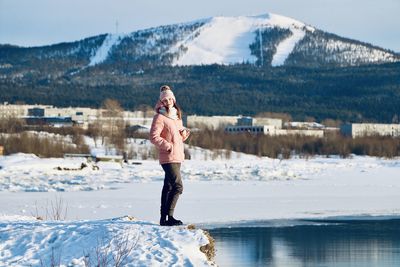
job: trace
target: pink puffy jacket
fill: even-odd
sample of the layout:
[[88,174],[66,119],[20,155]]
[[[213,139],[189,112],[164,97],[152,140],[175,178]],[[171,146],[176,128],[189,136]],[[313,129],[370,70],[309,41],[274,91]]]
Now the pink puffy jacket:
[[169,163],[179,163],[184,161],[184,147],[183,143],[187,138],[188,136],[184,139],[179,131],[185,129],[183,126],[182,120],[175,120],[161,114],[156,114],[153,119],[152,125],[150,131],[150,141],[158,148],[159,152],[159,160],[160,164]]

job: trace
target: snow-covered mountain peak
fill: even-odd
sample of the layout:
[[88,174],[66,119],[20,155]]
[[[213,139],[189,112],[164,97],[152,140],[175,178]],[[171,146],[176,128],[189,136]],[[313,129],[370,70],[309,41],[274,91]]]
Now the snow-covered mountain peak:
[[218,64],[253,63],[257,62],[257,57],[251,54],[250,45],[255,42],[257,34],[261,34],[262,29],[276,27],[290,30],[292,35],[282,42],[282,46],[278,47],[279,53],[279,58],[275,60],[274,65],[281,65],[297,43],[304,37],[304,30],[314,31],[313,27],[308,27],[303,23],[293,19],[286,17],[270,13],[257,16],[221,17],[214,17],[197,30],[196,33],[182,41],[177,43],[173,50],[182,49],[186,52],[174,59],[172,65],[189,65]]
[[262,24],[260,25],[277,26],[275,27],[288,28],[294,28],[292,27],[299,28],[305,28],[310,31],[314,31],[315,30],[313,27],[309,26],[304,23],[289,17],[284,16],[272,13],[268,13],[262,15],[250,17],[248,18],[260,19]]
[[159,43],[165,43],[165,40],[174,40],[169,47],[165,48],[167,53],[173,54],[171,65],[196,65],[219,64],[255,63],[258,59],[250,49],[250,45],[256,41],[257,34],[261,38],[260,33],[266,29],[275,27],[288,30],[292,33],[286,40],[282,40],[282,45],[277,47],[277,53],[272,63],[274,66],[281,65],[293,49],[296,43],[300,41],[304,36],[304,31],[307,30],[313,31],[314,29],[299,21],[286,17],[270,13],[256,16],[244,16],[230,17],[220,16],[202,19],[190,22],[152,28],[135,32],[128,35],[121,35],[109,34],[105,37],[103,42],[91,56],[89,66],[93,66],[104,62],[124,38],[129,38],[134,41],[142,40],[141,49],[137,49],[137,54],[147,55],[153,53]]
[[[128,34],[105,34],[87,38],[71,43],[58,44],[25,51],[42,60],[66,59],[81,60],[84,68],[105,64],[123,63],[138,69],[148,66],[170,65],[175,66],[220,64],[229,65],[246,63],[261,66],[305,66],[310,67],[331,66],[356,66],[370,64],[396,62],[400,61],[400,55],[388,50],[366,43],[341,37],[337,35],[323,31],[291,18],[271,13],[261,15],[228,17],[222,16],[200,19],[188,22],[166,25],[135,31]],[[7,50],[3,55],[11,55],[10,62],[15,58]]]

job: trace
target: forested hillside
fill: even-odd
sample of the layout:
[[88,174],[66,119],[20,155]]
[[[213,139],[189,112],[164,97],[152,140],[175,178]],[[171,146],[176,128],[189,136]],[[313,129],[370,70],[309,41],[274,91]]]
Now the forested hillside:
[[[18,77],[0,79],[0,101],[49,104],[60,106],[84,106],[97,107],[107,98],[117,99],[125,109],[135,109],[142,105],[153,106],[158,96],[158,86],[166,83],[172,85],[179,102],[186,114],[211,115],[254,115],[261,112],[277,112],[290,113],[294,120],[301,120],[307,117],[313,117],[317,120],[329,118],[355,122],[396,122],[400,112],[400,63],[341,68],[259,67],[247,64],[228,66],[217,65],[176,67],[163,66],[140,70],[120,62],[100,65],[85,69],[74,74],[47,75],[42,70]],[[2,69],[2,74],[7,71]]]

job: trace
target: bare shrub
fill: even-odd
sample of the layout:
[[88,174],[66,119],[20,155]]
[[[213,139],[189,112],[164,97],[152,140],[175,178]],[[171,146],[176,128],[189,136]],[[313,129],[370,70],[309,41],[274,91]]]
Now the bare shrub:
[[55,196],[54,200],[50,200],[50,203],[47,199],[45,207],[42,207],[43,211],[39,211],[39,210],[38,206],[36,201],[35,203],[35,207],[34,212],[31,213],[31,215],[40,220],[50,220],[63,221],[67,219],[68,206],[61,197]]
[[76,135],[78,134],[83,135],[87,134],[87,130],[85,130],[82,128],[78,126],[73,126],[55,127],[48,125],[25,125],[23,130],[26,131],[46,132],[51,133],[57,134],[65,136],[70,135]]
[[139,239],[139,235],[135,238],[128,234],[125,235],[112,237],[110,241],[107,240],[103,237],[98,239],[95,248],[88,251],[84,251],[84,263],[86,267],[96,266],[97,267],[107,267],[112,266],[117,267],[124,266],[128,257],[137,245]]
[[214,150],[213,149],[212,154],[211,156],[212,160],[216,160],[220,155],[220,150]]
[[113,99],[107,99],[103,102],[102,107],[105,111],[101,114],[102,116],[101,120],[102,124],[102,127],[104,134],[107,138],[105,140],[114,146],[119,154],[122,154],[125,149],[126,144],[125,141],[125,123],[123,119],[123,110],[118,101]]
[[54,247],[52,247],[51,250],[51,254],[49,260],[49,262],[47,262],[41,258],[40,261],[40,266],[45,267],[49,266],[50,267],[57,267],[61,266],[61,261],[62,249],[60,248],[56,251]]
[[75,145],[68,143],[61,137],[53,136],[54,137],[38,136],[38,135],[26,132],[4,136],[0,136],[0,142],[4,147],[4,152],[6,155],[20,152],[25,153],[32,153],[37,155],[41,157],[62,157],[66,153],[83,153],[85,154],[89,153],[89,147],[81,140],[79,144]]
[[[94,248],[90,248],[89,251],[83,251],[83,263],[85,267],[89,267],[93,266],[96,267],[118,267],[125,266],[127,262],[129,256],[137,245],[139,239],[139,235],[135,238],[128,234],[121,236],[115,236],[108,241],[104,236],[97,239],[97,243]],[[53,247],[51,249],[51,255],[46,260],[40,259],[40,266],[45,267],[55,267],[62,266],[62,250],[60,246],[57,250]]]
[[88,125],[88,128],[86,133],[89,137],[93,138],[95,145],[96,146],[97,146],[97,142],[101,136],[101,127],[99,123],[95,122]]
[[61,197],[58,197],[56,196],[54,201],[50,201],[50,210],[47,212],[45,213],[49,213],[49,217],[53,220],[65,220],[67,217],[67,212],[68,208]]
[[138,241],[138,237],[135,242],[131,242],[130,240],[130,236],[126,235],[121,238],[119,237],[114,239],[114,248],[115,246],[114,252],[112,255],[115,267],[123,266],[124,263],[127,258],[136,245]]
[[136,159],[138,158],[138,154],[134,148],[130,147],[128,151],[127,157],[131,159]]
[[148,154],[147,148],[146,150],[142,150],[141,155],[141,159],[143,160],[147,160],[148,158],[149,152]]
[[23,131],[23,129],[25,125],[25,121],[22,119],[18,118],[15,116],[6,116],[8,117],[4,117],[0,118],[0,132],[7,133],[17,133]]
[[[331,134],[321,138],[309,136],[296,135],[280,136],[256,135],[248,133],[236,134],[228,134],[221,130],[212,131],[214,130],[205,129],[204,131],[198,132],[193,132],[188,145],[197,146],[211,150],[226,149],[261,156],[267,156],[273,158],[281,157],[286,159],[294,155],[298,155],[304,157],[308,157],[318,155],[338,155],[342,157],[348,157],[352,154],[373,156],[389,158],[400,156],[400,138],[386,137],[379,136],[356,138],[344,137],[338,134]],[[215,151],[211,156],[214,159],[218,157]]]
[[362,137],[353,139],[350,145],[351,153],[359,155],[366,155],[383,157],[388,158],[392,158],[400,155],[400,139],[398,138],[387,137],[377,136]]
[[126,137],[130,138],[143,139],[147,139],[149,138],[149,134],[147,133],[140,132],[132,130],[131,130],[128,126],[125,130]]
[[225,149],[225,156],[224,154],[225,158],[226,159],[231,159],[232,155],[232,151],[229,149]]
[[83,146],[87,145],[85,143],[84,136],[82,135],[73,135],[72,137],[72,141],[75,145],[79,146]]
[[149,158],[156,160],[159,159],[159,154],[157,148],[155,146],[151,146],[150,149],[149,154]]

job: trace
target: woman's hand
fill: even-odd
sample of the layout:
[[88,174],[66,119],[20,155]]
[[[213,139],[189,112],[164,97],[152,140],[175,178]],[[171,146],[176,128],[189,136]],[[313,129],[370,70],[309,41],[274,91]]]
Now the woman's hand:
[[190,134],[190,130],[186,128],[185,128],[183,129],[182,129],[179,131],[184,141],[185,140],[186,140]]

